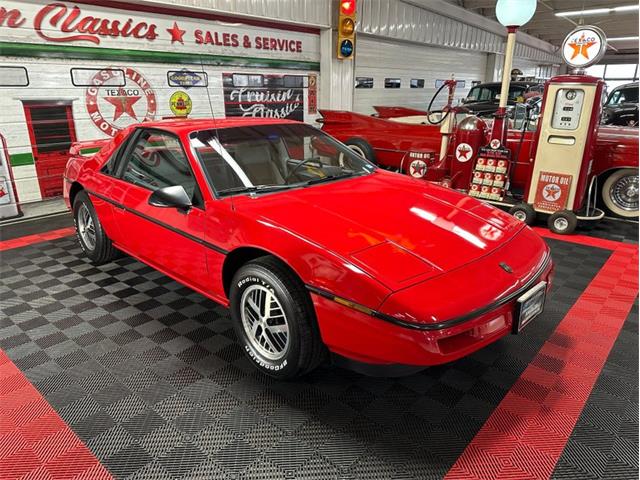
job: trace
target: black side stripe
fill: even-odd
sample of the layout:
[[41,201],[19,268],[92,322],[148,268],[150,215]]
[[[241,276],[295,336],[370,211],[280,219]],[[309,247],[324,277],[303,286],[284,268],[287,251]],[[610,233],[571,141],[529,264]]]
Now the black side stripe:
[[429,331],[446,329],[474,319],[483,315],[515,299],[523,294],[537,283],[551,261],[551,256],[547,255],[540,270],[527,283],[517,290],[510,294],[486,306],[461,316],[433,324],[427,324],[407,322],[369,308],[338,296],[330,292],[310,285],[306,285],[307,290],[318,295],[348,307],[370,315],[375,318],[409,329],[424,331]]
[[223,255],[226,255],[230,252],[218,246],[205,241],[184,231],[175,228],[154,218],[119,203],[102,195],[86,189],[87,193],[128,212],[173,232],[182,236],[190,240],[202,245]]

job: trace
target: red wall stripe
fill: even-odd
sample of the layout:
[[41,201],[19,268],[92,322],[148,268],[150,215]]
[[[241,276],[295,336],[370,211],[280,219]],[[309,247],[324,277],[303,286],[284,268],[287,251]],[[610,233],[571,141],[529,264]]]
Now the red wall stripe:
[[[533,360],[447,474],[445,479],[546,479],[550,478],[627,316],[638,294],[638,247],[617,242],[617,248],[564,318]],[[562,236],[561,241],[573,238]]]
[[0,251],[8,250],[27,246],[33,244],[73,235],[75,232],[74,226],[50,231],[44,233],[29,235],[9,240],[0,241]]
[[0,479],[37,478],[54,480],[80,479],[110,480],[111,475],[73,432],[12,362],[4,352],[0,351]]

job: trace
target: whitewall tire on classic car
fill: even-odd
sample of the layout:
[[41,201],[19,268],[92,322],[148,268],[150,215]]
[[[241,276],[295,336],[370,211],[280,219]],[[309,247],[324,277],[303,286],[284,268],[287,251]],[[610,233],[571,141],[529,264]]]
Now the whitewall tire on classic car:
[[372,163],[377,164],[374,151],[370,144],[362,139],[356,138],[352,138],[344,142],[349,148],[360,156],[364,158]]
[[113,245],[111,241],[107,236],[104,231],[89,197],[83,189],[75,195],[73,206],[73,215],[77,236],[81,247],[84,252],[94,264],[101,264],[109,262],[113,260],[119,256],[119,252]]
[[279,379],[288,379],[307,373],[319,365],[325,356],[325,348],[320,339],[314,308],[309,294],[301,280],[275,257],[265,256],[254,260],[241,267],[233,278],[230,291],[231,312],[237,336],[246,355],[259,371]]
[[624,218],[638,218],[639,214],[639,192],[638,169],[619,169],[608,176],[603,184],[602,191],[602,198],[605,205],[609,211],[617,216]]

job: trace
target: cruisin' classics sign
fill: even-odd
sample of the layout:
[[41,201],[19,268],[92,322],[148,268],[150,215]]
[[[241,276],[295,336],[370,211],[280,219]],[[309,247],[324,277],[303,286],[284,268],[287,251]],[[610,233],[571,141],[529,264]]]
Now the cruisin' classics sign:
[[319,62],[319,40],[317,34],[271,29],[256,26],[163,15],[98,7],[91,5],[78,5],[66,2],[51,2],[44,5],[40,2],[11,0],[0,2],[0,26],[3,30],[3,37],[16,42],[65,44],[79,46],[99,47],[227,55],[246,55],[254,57],[286,59]]

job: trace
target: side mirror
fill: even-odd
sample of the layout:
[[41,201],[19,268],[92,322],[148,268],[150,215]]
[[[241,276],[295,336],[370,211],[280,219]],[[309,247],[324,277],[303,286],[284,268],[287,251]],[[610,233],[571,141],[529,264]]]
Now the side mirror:
[[172,207],[187,210],[193,205],[183,186],[178,185],[176,186],[172,186],[161,188],[156,190],[150,195],[148,203],[153,206],[160,207]]

